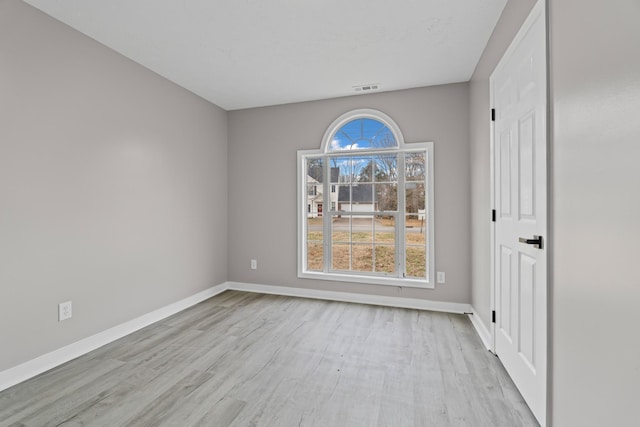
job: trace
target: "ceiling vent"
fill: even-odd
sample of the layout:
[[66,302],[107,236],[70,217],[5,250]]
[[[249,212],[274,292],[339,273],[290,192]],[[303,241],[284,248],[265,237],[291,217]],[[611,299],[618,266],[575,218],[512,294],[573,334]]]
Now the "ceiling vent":
[[379,89],[379,84],[366,84],[368,85],[353,86],[354,91],[357,92],[364,92],[375,91]]

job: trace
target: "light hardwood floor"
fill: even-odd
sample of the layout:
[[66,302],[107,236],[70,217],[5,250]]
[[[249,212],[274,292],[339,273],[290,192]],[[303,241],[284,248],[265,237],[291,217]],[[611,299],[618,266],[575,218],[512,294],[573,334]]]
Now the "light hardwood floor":
[[460,315],[228,291],[39,376],[0,393],[0,426],[281,426],[358,426],[537,426],[534,418],[496,357],[485,350],[467,318]]

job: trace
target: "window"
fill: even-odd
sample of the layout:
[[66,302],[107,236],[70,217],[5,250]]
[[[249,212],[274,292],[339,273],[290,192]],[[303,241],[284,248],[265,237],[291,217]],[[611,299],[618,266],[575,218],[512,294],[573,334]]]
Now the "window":
[[[401,286],[434,287],[433,216],[433,143],[405,143],[398,127],[389,117],[375,110],[357,110],[339,117],[326,131],[319,150],[298,151],[299,201],[299,277]],[[304,206],[314,203],[332,207],[323,215],[309,215]]]

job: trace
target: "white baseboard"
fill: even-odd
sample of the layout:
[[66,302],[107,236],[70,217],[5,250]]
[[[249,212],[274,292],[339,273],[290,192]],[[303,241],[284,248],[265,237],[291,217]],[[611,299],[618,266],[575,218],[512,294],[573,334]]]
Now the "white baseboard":
[[468,315],[471,322],[483,343],[487,350],[493,351],[491,340],[491,334],[489,330],[482,320],[481,320],[476,311],[472,307],[471,313],[473,314]]
[[227,290],[227,284],[223,283],[171,304],[101,332],[48,353],[4,371],[0,372],[0,391],[1,391],[78,357],[125,336],[156,322],[168,317],[198,303]]
[[395,307],[463,314],[471,312],[471,304],[443,302],[396,297],[383,296],[331,291],[303,288],[276,286],[259,284],[235,282],[227,282],[228,289],[233,290],[298,297],[365,304]]

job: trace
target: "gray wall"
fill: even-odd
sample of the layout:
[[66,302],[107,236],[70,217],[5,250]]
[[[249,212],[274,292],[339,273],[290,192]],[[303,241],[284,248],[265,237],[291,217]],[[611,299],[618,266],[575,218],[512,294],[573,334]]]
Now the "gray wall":
[[[416,298],[464,303],[470,303],[470,249],[468,239],[470,229],[469,200],[468,83],[441,86],[235,111],[229,112],[229,276],[232,281]],[[388,114],[399,126],[407,142],[433,141],[435,165],[435,253],[437,270],[446,272],[447,283],[431,290],[332,282],[297,278],[296,173],[296,150],[319,148],[323,134],[334,119],[346,112],[358,108],[373,108]],[[251,258],[258,260],[258,269],[254,271],[249,268]]]
[[[0,371],[226,281],[227,247],[226,111],[221,110],[17,0],[1,0],[0,5],[0,263]],[[75,317],[62,323],[57,323],[57,303],[72,299]]]
[[553,368],[552,391],[553,426],[638,426],[638,398],[640,394],[640,270],[638,266],[640,254],[640,45],[640,3],[636,0],[566,0],[550,3],[550,53],[553,120],[552,149],[553,192],[552,201],[552,362]]
[[[510,0],[469,85],[459,84],[226,113],[18,1],[0,0],[0,337],[0,371],[227,280],[473,303],[487,324],[489,307],[488,244],[489,174],[488,77],[534,2]],[[640,157],[640,25],[640,3],[631,0],[550,2],[551,105],[552,109],[551,298],[551,405],[553,426],[634,425],[637,421],[635,407],[640,379],[640,342],[637,337],[640,272],[638,268]],[[436,166],[436,269],[447,271],[447,284],[423,291],[296,279],[295,150],[317,148],[328,125],[343,112],[363,107],[380,109],[396,120],[408,141],[435,141]],[[74,319],[57,323],[57,303],[74,300]],[[229,130],[229,183],[227,179],[227,115]],[[248,269],[251,257],[259,259],[258,271]],[[473,259],[467,241],[472,234]]]
[[490,114],[489,77],[493,71],[536,2],[535,0],[519,0],[517,1],[508,1],[470,81],[470,151],[471,195],[471,242],[472,246],[471,265],[471,282],[472,304],[481,321],[489,328],[491,304],[490,261]]

